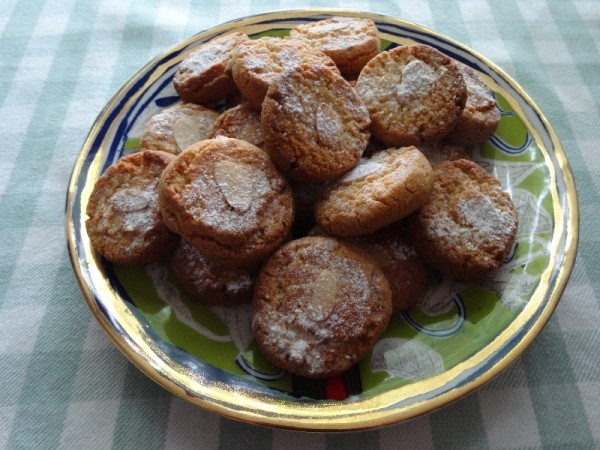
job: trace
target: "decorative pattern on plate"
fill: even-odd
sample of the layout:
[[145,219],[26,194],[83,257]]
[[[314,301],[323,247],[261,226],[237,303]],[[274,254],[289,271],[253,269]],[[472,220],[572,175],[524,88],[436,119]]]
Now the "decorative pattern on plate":
[[[149,376],[174,393],[210,409],[236,418],[258,423],[302,429],[356,429],[377,426],[416,416],[439,407],[471,391],[499,372],[520,354],[547,321],[558,300],[572,268],[577,237],[577,207],[572,176],[559,142],[539,110],[522,90],[499,69],[464,46],[416,25],[379,15],[346,11],[294,11],[265,14],[227,23],[193,37],[148,64],[123,87],[105,108],[88,138],[74,170],[67,203],[69,245],[75,270],[90,308],[117,346]],[[477,70],[496,95],[502,118],[496,134],[484,145],[471,149],[474,159],[501,180],[504,188],[512,195],[519,213],[520,225],[514,249],[503,268],[490,278],[467,284],[437,275],[421,303],[411,310],[396,315],[373,350],[350,375],[327,383],[322,389],[303,390],[302,383],[268,364],[258,351],[250,333],[250,310],[248,304],[232,308],[203,305],[195,301],[179,287],[166,263],[156,263],[144,269],[113,266],[95,256],[85,232],[85,208],[91,187],[101,172],[118,158],[136,149],[147,118],[178,101],[171,81],[179,62],[197,45],[230,30],[244,31],[252,37],[285,36],[294,24],[322,19],[333,15],[363,16],[372,18],[380,31],[382,49],[414,42],[428,43]],[[347,400],[318,401],[302,395],[320,391],[326,397]],[[330,386],[343,384],[341,391]]]

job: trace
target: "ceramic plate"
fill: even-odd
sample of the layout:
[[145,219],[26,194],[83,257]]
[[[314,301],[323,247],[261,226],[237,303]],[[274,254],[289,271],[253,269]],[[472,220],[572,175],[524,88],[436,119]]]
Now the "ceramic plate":
[[[89,134],[74,168],[67,201],[67,233],[73,265],[90,310],[116,345],[144,373],[170,391],[198,405],[224,415],[253,423],[305,430],[334,430],[363,429],[401,421],[436,409],[476,389],[509,365],[533,340],[553,312],[572,269],[577,242],[578,214],[575,187],[565,155],[550,125],[528,95],[498,67],[466,47],[431,30],[404,21],[375,14],[346,11],[304,10],[263,14],[226,23],[192,37],[150,62],[127,82],[103,110]],[[502,118],[496,134],[484,145],[471,149],[473,158],[500,179],[517,206],[520,222],[516,243],[502,269],[489,278],[472,283],[462,283],[433,273],[428,293],[417,307],[393,317],[386,332],[363,361],[343,376],[312,383],[280,371],[266,362],[257,350],[250,331],[251,310],[247,305],[229,309],[195,303],[178,285],[165,261],[142,268],[125,268],[108,263],[93,252],[85,229],[85,211],[91,189],[99,175],[121,156],[136,150],[143,126],[149,117],[179,100],[171,82],[179,62],[198,45],[224,33],[239,29],[254,38],[266,35],[284,37],[295,24],[324,19],[333,15],[360,16],[373,19],[380,32],[382,50],[417,41],[430,45],[477,70],[495,94]]]

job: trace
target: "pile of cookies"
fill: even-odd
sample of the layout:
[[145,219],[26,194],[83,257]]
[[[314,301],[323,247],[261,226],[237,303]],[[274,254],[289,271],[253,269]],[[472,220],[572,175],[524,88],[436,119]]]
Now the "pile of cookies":
[[[358,362],[368,352],[385,329],[392,313],[415,305],[425,292],[429,267],[464,280],[482,278],[501,265],[512,246],[519,222],[513,203],[494,177],[470,159],[463,145],[480,144],[494,133],[500,118],[492,92],[472,69],[423,44],[407,45],[380,52],[378,30],[370,19],[335,17],[294,27],[286,38],[264,37],[252,39],[240,32],[225,34],[199,46],[180,63],[172,83],[183,101],[151,118],[144,129],[139,152],[121,158],[98,179],[88,203],[86,224],[92,245],[106,259],[118,264],[144,265],[166,256],[182,286],[201,301],[223,305],[252,300],[254,309],[253,330],[260,349],[270,362],[299,376],[321,378],[339,374]],[[213,104],[225,100],[226,108],[218,113]]]

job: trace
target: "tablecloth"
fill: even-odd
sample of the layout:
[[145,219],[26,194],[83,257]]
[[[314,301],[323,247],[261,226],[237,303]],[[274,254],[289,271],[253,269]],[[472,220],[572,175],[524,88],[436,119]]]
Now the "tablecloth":
[[[423,448],[600,448],[600,227],[600,160],[596,153],[600,145],[600,3],[596,0],[463,0],[279,1],[223,0],[219,1],[127,0],[2,0],[0,8],[0,448],[19,449],[189,448],[360,449]],[[117,89],[150,59],[193,34],[234,18],[279,9],[299,9],[307,7],[345,8],[376,12],[419,23],[470,46],[505,70],[534,99],[556,131],[575,175],[580,204],[580,243],[574,271],[554,315],[529,348],[504,372],[475,392],[443,408],[406,422],[368,431],[337,433],[307,433],[274,429],[234,421],[199,408],[167,392],[134,367],[112,344],[90,313],[71,268],[65,236],[65,196],[73,165],[95,118]]]

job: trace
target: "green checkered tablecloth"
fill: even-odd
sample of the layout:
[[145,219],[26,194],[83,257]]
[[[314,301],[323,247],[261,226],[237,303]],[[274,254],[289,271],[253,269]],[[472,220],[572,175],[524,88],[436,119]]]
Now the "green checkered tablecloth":
[[[600,147],[600,0],[514,0],[300,1],[215,0],[210,2],[161,0],[142,1],[122,0],[1,0],[0,9],[0,448],[17,449],[68,448],[79,449],[130,448],[221,448],[328,449],[339,448],[382,449],[403,448],[600,448],[600,216],[600,158],[595,153]],[[170,394],[139,371],[113,346],[89,311],[73,273],[65,239],[65,197],[71,170],[91,125],[107,101],[127,79],[153,57],[199,31],[242,16],[280,9],[300,9],[308,6],[367,10],[413,21],[462,42],[487,57],[517,81],[541,108],[560,138],[576,178],[580,204],[580,244],[574,271],[555,313],[535,341],[514,364],[481,389],[440,410],[400,424],[364,432],[342,433],[304,433],[271,429],[233,421],[194,406]]]

